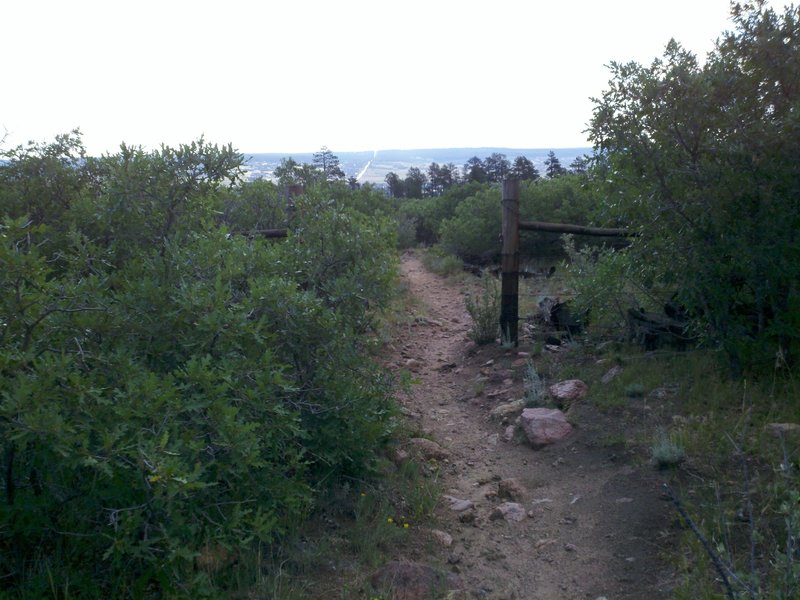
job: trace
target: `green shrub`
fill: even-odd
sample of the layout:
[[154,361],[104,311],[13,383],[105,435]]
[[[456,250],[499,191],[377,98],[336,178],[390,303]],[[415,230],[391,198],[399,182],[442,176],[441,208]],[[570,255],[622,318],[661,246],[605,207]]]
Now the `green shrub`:
[[486,187],[476,194],[465,199],[456,207],[453,217],[441,223],[441,244],[445,251],[474,262],[485,262],[491,260],[499,253],[500,247],[499,235],[501,226],[500,194],[498,189]]
[[610,87],[596,100],[589,134],[599,154],[594,178],[600,196],[613,199],[605,205],[606,217],[641,233],[626,251],[630,264],[641,268],[640,289],[670,287],[693,318],[705,342],[724,350],[733,372],[769,373],[778,355],[792,366],[800,355],[800,247],[796,240],[800,222],[800,171],[796,158],[800,152],[800,123],[797,109],[800,99],[797,68],[785,69],[800,54],[799,15],[795,5],[777,11],[761,2],[732,5],[733,29],[721,36],[713,51],[701,61],[673,39],[662,56],[645,65],[612,63]]
[[[25,597],[60,595],[92,598],[225,596],[232,582],[225,568],[208,568],[209,552],[235,560],[259,544],[278,543],[312,510],[316,496],[344,477],[368,477],[395,424],[389,376],[365,358],[359,336],[390,297],[396,269],[394,228],[390,219],[356,209],[373,196],[332,200],[321,188],[298,200],[294,233],[281,242],[231,235],[213,216],[223,188],[235,176],[233,155],[202,144],[149,154],[134,149],[104,160],[104,175],[61,212],[64,224],[30,224],[26,216],[6,212],[0,226],[0,459],[5,468],[0,488],[0,589]],[[192,165],[216,157],[220,160],[198,176]],[[11,171],[21,166],[0,164],[0,180]],[[114,235],[126,218],[130,217],[125,236]],[[43,215],[57,198],[42,197]],[[261,218],[241,212],[243,224]],[[229,177],[215,176],[212,167],[227,170]]]
[[472,327],[469,333],[469,337],[478,344],[485,344],[495,342],[499,331],[500,299],[499,285],[492,277],[483,277],[479,292],[476,296],[468,295],[465,300],[466,307],[473,321]]

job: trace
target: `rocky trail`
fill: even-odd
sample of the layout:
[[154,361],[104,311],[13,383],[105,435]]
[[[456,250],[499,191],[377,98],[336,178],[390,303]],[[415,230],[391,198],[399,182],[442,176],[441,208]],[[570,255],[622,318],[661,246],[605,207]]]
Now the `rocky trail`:
[[[391,583],[394,598],[405,600],[440,596],[441,587],[462,590],[449,597],[532,600],[645,598],[653,600],[669,597],[673,571],[660,555],[674,529],[674,514],[661,492],[659,475],[647,461],[625,451],[624,445],[609,443],[611,431],[623,437],[630,425],[592,405],[592,381],[587,395],[564,411],[574,428],[565,439],[534,450],[522,432],[512,426],[519,411],[509,417],[494,415],[499,407],[524,397],[523,377],[531,346],[524,341],[512,351],[496,345],[476,347],[467,336],[471,323],[461,291],[425,269],[411,253],[403,256],[402,275],[422,314],[395,339],[391,366],[412,372],[416,383],[403,400],[408,417],[416,421],[425,441],[413,441],[404,451],[436,462],[443,496],[435,512],[436,529],[428,532],[433,540],[414,556],[398,556],[376,580]],[[439,577],[435,592],[420,574],[431,565],[449,575]]]

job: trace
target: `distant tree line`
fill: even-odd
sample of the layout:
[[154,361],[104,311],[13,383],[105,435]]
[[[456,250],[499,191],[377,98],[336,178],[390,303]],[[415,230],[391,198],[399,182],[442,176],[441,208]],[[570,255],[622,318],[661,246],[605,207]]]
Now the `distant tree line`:
[[[389,195],[394,198],[419,198],[442,195],[445,191],[456,185],[472,183],[498,183],[509,177],[515,177],[525,181],[535,181],[541,178],[541,174],[531,160],[524,156],[517,156],[512,163],[505,154],[496,152],[483,159],[473,155],[460,169],[453,162],[441,165],[433,161],[424,172],[416,167],[409,168],[404,179],[394,172],[390,172],[385,179]],[[545,161],[545,177],[551,179],[568,174],[581,174],[586,172],[588,161],[583,157],[578,157],[573,161],[568,169],[562,166],[560,160],[552,150]]]

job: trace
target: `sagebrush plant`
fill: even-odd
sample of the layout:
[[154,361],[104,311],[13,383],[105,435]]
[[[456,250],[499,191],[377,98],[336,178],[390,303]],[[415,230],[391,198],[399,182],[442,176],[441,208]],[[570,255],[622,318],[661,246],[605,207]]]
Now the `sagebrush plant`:
[[670,433],[663,429],[659,429],[650,448],[651,459],[658,468],[667,468],[676,466],[684,460],[685,456],[685,449],[679,442],[676,435]]
[[540,407],[548,405],[548,397],[544,379],[538,374],[532,361],[527,360],[524,378],[524,399],[526,407]]
[[465,299],[465,304],[473,322],[469,334],[470,339],[481,345],[496,342],[499,330],[500,306],[500,292],[498,282],[493,278],[485,275],[481,281],[478,293],[468,294]]

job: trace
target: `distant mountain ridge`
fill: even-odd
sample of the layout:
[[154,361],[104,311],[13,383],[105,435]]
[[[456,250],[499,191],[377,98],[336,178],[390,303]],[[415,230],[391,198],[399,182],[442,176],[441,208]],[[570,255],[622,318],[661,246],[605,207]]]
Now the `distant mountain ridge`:
[[[470,158],[477,156],[481,161],[494,153],[504,154],[510,162],[519,156],[524,156],[533,162],[539,171],[544,173],[544,163],[551,149],[566,168],[578,157],[591,154],[591,147],[563,148],[534,148],[526,149],[495,147],[480,147],[478,148],[444,148],[403,150],[397,149],[351,152],[338,152],[332,149],[347,177],[356,177],[360,183],[384,184],[386,175],[393,171],[403,178],[410,167],[415,167],[425,172],[432,161],[441,164],[453,163],[461,169]],[[299,163],[313,163],[313,152],[307,153],[245,153],[248,178],[253,179],[262,178],[271,179],[275,168],[279,165],[282,159],[290,157]]]

